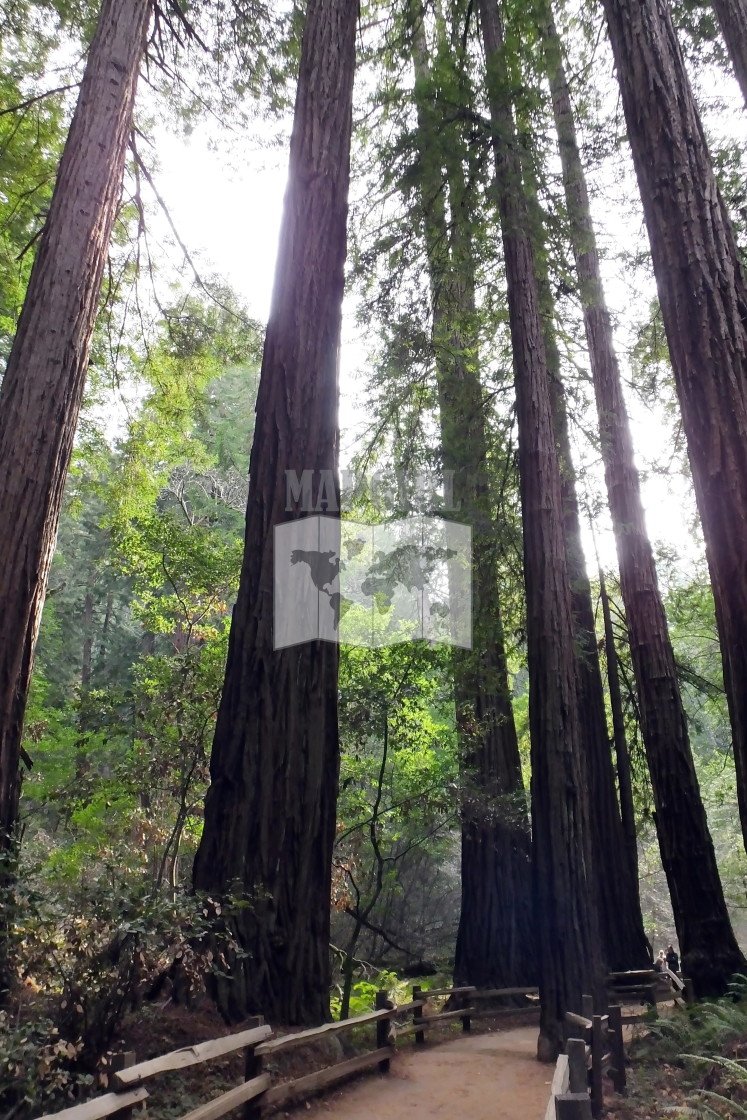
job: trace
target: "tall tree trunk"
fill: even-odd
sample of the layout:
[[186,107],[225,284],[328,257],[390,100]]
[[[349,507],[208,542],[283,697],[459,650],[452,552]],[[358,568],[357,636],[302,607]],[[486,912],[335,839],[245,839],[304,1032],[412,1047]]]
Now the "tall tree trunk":
[[[460,152],[445,153],[435,115],[435,98],[422,17],[416,10],[413,40],[418,114],[421,204],[429,270],[444,468],[454,471],[454,493],[460,519],[472,527],[473,649],[454,651],[453,670],[462,777],[461,909],[454,964],[455,983],[495,988],[535,982],[536,960],[531,895],[529,822],[510,692],[499,597],[496,527],[493,520],[485,409],[478,368],[479,346],[475,328],[474,263],[468,198]],[[447,224],[443,185],[444,163],[449,193],[451,228]],[[461,138],[449,136],[446,143],[461,145]]]
[[153,0],[104,0],[59,170],[49,212],[32,270],[21,316],[0,391],[0,623],[0,851],[12,850],[18,809],[20,743],[31,664],[57,529],[63,491],[83,391],[104,266],[119,199],[139,66]]
[[553,1061],[564,1044],[564,1012],[580,1008],[582,994],[598,987],[601,969],[597,918],[590,861],[588,810],[581,769],[572,613],[561,509],[561,479],[553,429],[548,375],[535,271],[513,115],[506,88],[502,29],[496,0],[480,0],[479,8],[488,72],[488,87],[503,240],[516,385],[527,613],[532,771],[533,876],[539,945],[539,981],[542,1006],[538,1058]]
[[[683,964],[700,992],[713,995],[723,990],[732,974],[745,964],[731,928],[695,771],[673,653],[642,506],[639,481],[608,314],[601,283],[595,237],[557,34],[550,22],[546,41],[574,253],[577,265],[598,410],[602,450],[645,743],[656,810],[657,835],[672,902]],[[722,235],[732,234],[716,192],[709,203],[698,197],[696,183],[708,191],[708,156],[696,116],[689,119],[690,138],[700,137],[702,165],[696,173],[697,152],[690,152],[682,131],[681,103],[668,93],[676,79],[675,63],[679,60],[682,97],[690,93],[669,16],[660,0],[634,0],[623,9],[613,0],[604,0],[617,57],[629,131],[644,201],[665,319],[680,332],[716,331],[717,323],[708,321],[708,295],[717,291],[708,280],[710,241],[694,239],[690,263],[682,249],[699,217],[720,215]],[[688,437],[706,535],[702,475],[695,470],[704,446],[702,431],[719,425],[718,416],[691,416]],[[693,366],[679,336],[672,347],[673,361],[687,364],[688,392],[702,394],[696,383],[709,377],[704,368]],[[632,77],[658,92],[638,106],[638,88],[631,90]],[[698,338],[712,360],[724,336]],[[740,441],[747,437],[747,396],[744,383],[738,393],[744,420]],[[711,535],[709,558],[721,571],[724,556]],[[726,449],[730,434],[713,435],[712,450]],[[747,625],[747,585],[736,591]],[[723,508],[722,532],[738,519]],[[717,408],[717,402],[706,395],[700,397],[700,409]],[[689,189],[691,207],[672,219]],[[682,321],[683,300],[689,301],[691,320]],[[739,558],[743,581],[747,575],[747,552]],[[737,480],[747,503],[747,475]],[[680,387],[684,415],[692,403]],[[711,363],[712,382],[721,381],[721,372]],[[740,637],[740,653],[747,671],[747,652]],[[747,457],[743,443],[737,450],[744,467]],[[744,324],[732,324],[747,343]],[[681,283],[687,268],[694,272],[689,283]],[[747,549],[747,521],[741,526]],[[710,461],[720,479],[722,466]]]
[[599,571],[600,597],[603,614],[608,685],[617,768],[617,776],[621,817],[629,864],[637,882],[638,870],[637,840],[630,759],[626,734],[619,675],[619,668],[609,600],[604,574],[600,566]]
[[338,648],[333,643],[313,642],[276,651],[273,647],[273,536],[275,528],[304,516],[301,510],[286,511],[286,471],[332,471],[337,486],[337,378],[344,272],[357,5],[349,0],[309,0],[303,37],[286,198],[272,306],[263,355],[250,472],[245,555],[231,629],[225,685],[216,726],[203,835],[194,866],[194,887],[221,895],[248,895],[248,905],[235,911],[228,924],[247,956],[233,961],[231,980],[217,980],[215,994],[224,1017],[236,1021],[255,1011],[280,1024],[317,1023],[329,1018],[329,930],[332,856],[339,763],[337,715]]
[[[637,875],[628,863],[619,866],[618,855],[625,845],[621,816],[616,793],[591,590],[582,542],[575,470],[572,459],[565,390],[562,380],[560,356],[556,339],[554,302],[545,258],[544,216],[538,197],[531,152],[527,149],[525,165],[526,190],[531,229],[534,236],[538,288],[550,384],[550,394],[561,475],[562,508],[575,635],[577,685],[582,756],[589,791],[590,827],[594,856],[593,865],[603,959],[608,969],[621,970],[650,967],[653,954],[644,931]],[[609,875],[609,867],[618,866],[616,876]]]
[[108,650],[107,643],[113,611],[114,597],[113,590],[108,590],[105,611],[102,627],[100,645],[96,665],[96,674],[99,680],[103,680],[107,664],[107,658]]
[[712,5],[716,13],[721,30],[746,107],[747,105],[747,0],[712,0]]
[[83,639],[81,674],[81,688],[84,693],[89,691],[91,686],[93,641],[94,604],[92,592],[90,586],[85,595],[83,615]]

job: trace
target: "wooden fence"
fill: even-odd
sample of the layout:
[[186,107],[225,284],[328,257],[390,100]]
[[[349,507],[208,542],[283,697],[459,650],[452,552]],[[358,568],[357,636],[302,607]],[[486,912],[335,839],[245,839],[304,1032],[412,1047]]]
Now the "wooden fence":
[[[606,1075],[611,1079],[615,1091],[622,1094],[626,1091],[626,1076],[623,1026],[644,1021],[648,1012],[624,1014],[621,1004],[609,1004],[607,1015],[594,1014],[592,997],[585,995],[582,999],[582,1014],[566,1013],[567,1042],[565,1051],[557,1061],[544,1120],[596,1120],[603,1111],[603,1080]],[[607,986],[608,998],[623,998],[627,1003],[644,1002],[652,1005],[671,1000],[682,1007],[692,999],[692,983],[671,973],[658,973],[652,970],[609,974]]]
[[[185,1115],[181,1120],[215,1120],[242,1106],[244,1120],[251,1120],[337,1084],[358,1073],[376,1068],[386,1073],[398,1037],[414,1034],[416,1044],[424,1043],[426,1032],[442,1022],[459,1019],[463,1031],[469,1031],[474,1017],[538,1012],[537,988],[515,988],[480,990],[470,987],[424,991],[415,986],[411,1002],[391,1007],[386,992],[377,992],[375,1011],[334,1023],[274,1038],[271,1026],[263,1025],[174,1051],[136,1064],[135,1053],[120,1055],[112,1079],[113,1091],[40,1119],[45,1120],[104,1120],[115,1115],[120,1120],[131,1120],[134,1107],[145,1108],[149,1094],[145,1083],[163,1074],[193,1067],[238,1051],[244,1051],[244,1081]],[[291,1081],[274,1084],[264,1068],[265,1060],[285,1052],[351,1030],[371,1026],[375,1029],[374,1049]],[[530,1005],[496,1010],[485,1009],[485,1001],[523,996],[533,1001]],[[461,1006],[432,1014],[430,999],[445,996]],[[407,1023],[395,1023],[407,1015]]]

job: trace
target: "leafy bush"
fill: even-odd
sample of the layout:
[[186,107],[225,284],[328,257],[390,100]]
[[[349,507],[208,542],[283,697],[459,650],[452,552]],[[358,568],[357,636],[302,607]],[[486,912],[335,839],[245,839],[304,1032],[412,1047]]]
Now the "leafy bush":
[[44,1018],[21,1024],[11,1022],[8,1012],[0,1011],[0,1104],[6,1117],[22,1115],[28,1110],[52,1109],[61,1106],[94,1082],[94,1076],[75,1072],[75,1064],[80,1054],[80,1044],[76,1045],[61,1038],[58,1029],[49,1018]]
[[24,999],[20,999],[18,1022],[12,1028],[6,1015],[0,1026],[0,1107],[15,1112],[25,1106],[37,1108],[80,1096],[89,1087],[107,1086],[110,1047],[125,1015],[146,998],[153,998],[169,984],[174,997],[185,1003],[204,988],[206,974],[226,968],[224,953],[235,948],[227,935],[217,936],[211,928],[218,905],[211,900],[179,894],[174,898],[123,883],[114,887],[98,883],[78,896],[78,916],[69,916],[67,906],[48,904],[40,894],[25,893],[23,906],[16,906],[13,942],[19,986],[31,995],[32,1008],[23,1016]]

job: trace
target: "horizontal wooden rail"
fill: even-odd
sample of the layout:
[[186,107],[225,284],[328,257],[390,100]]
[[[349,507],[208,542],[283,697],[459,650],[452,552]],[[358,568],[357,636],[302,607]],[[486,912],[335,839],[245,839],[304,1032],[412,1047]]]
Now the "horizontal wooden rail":
[[189,1112],[181,1120],[215,1120],[269,1091],[271,1083],[270,1077],[265,1074],[243,1083],[201,1106]]
[[463,987],[423,990],[423,996],[430,997],[460,995],[470,995],[477,999],[497,998],[523,995],[530,996],[536,996],[539,992],[538,987],[513,987],[490,989],[482,989],[467,986]]
[[334,1066],[304,1076],[287,1083],[280,1084],[268,1090],[261,1099],[262,1109],[279,1106],[336,1084],[357,1073],[377,1066],[391,1056],[391,1047],[384,1047],[339,1063]]
[[477,989],[472,986],[464,986],[464,987],[433,989],[423,989],[423,995],[429,997],[446,996],[474,993]]
[[538,996],[540,990],[536,987],[511,987],[499,989],[474,989],[474,998],[484,999],[517,996],[524,995],[528,997]]
[[128,1109],[146,1100],[149,1095],[145,1088],[137,1088],[121,1093],[111,1092],[53,1114],[46,1115],[40,1120],[51,1120],[58,1117],[64,1120],[101,1120],[123,1110]]
[[312,1042],[321,1037],[390,1018],[397,1012],[395,1008],[375,1011],[347,1019],[325,1024],[316,1028],[310,1028],[293,1034],[281,1036],[259,1044],[255,1049],[255,1053],[262,1056],[278,1053],[297,1046]]
[[145,1080],[166,1072],[170,1072],[190,1067],[254,1045],[269,1037],[272,1033],[271,1026],[263,1025],[248,1030],[180,1049],[150,1060],[139,1063],[114,1074],[112,1080],[115,1088],[125,1088],[141,1084]]

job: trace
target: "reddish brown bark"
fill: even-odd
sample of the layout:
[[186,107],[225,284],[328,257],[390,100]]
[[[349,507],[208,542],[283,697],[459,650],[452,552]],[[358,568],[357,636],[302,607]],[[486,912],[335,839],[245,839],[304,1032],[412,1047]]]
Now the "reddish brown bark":
[[[625,846],[622,819],[617,801],[590,582],[583,548],[575,471],[572,458],[565,391],[562,379],[560,355],[557,344],[554,301],[545,259],[544,224],[530,152],[525,161],[526,194],[536,250],[538,292],[542,312],[554,428],[560,465],[563,518],[574,624],[579,722],[585,780],[589,796],[589,818],[602,954],[607,969],[644,968],[651,965],[651,949],[645,936],[635,864],[619,861],[619,853]],[[613,865],[617,870],[613,877],[608,871]]]
[[18,758],[30,668],[58,523],[62,496],[83,390],[104,265],[119,199],[137,80],[153,0],[104,0],[44,229],[33,266],[19,323],[0,392],[0,534],[0,846],[11,845],[16,822],[19,788]]
[[553,428],[548,373],[536,277],[513,114],[507,94],[501,21],[495,0],[480,0],[479,10],[488,71],[488,87],[505,262],[516,387],[527,613],[532,771],[533,876],[538,933],[539,981],[542,1008],[538,1057],[552,1061],[564,1044],[564,1012],[580,1008],[582,993],[595,989],[600,979],[599,939],[591,873],[588,816],[581,768],[572,616],[562,517],[561,480]]
[[617,776],[621,816],[629,865],[638,880],[638,864],[637,841],[630,757],[627,741],[620,683],[619,667],[609,599],[604,574],[600,567],[599,572],[600,598],[603,614],[608,685],[617,768]]
[[[747,598],[747,289],[728,216],[718,190],[699,118],[666,0],[604,0],[649,238],[711,572],[732,727],[742,830],[747,835]],[[595,375],[611,511],[616,522],[621,581],[641,707],[642,727],[657,808],[657,831],[678,930],[683,966],[703,994],[722,993],[732,973],[746,966],[731,929],[693,765],[672,650],[649,542],[646,536],[631,443],[615,359],[603,332],[609,333],[608,318],[591,265],[597,256],[588,234],[579,262],[592,349],[604,357]]]
[[227,1019],[239,1020],[251,1012],[262,1012],[274,1023],[315,1024],[329,1017],[329,931],[331,876],[339,760],[337,717],[337,646],[321,641],[276,651],[273,647],[273,536],[275,527],[304,515],[301,510],[286,511],[286,471],[337,471],[337,374],[344,272],[357,5],[349,0],[310,0],[307,7],[291,144],[289,174],[272,306],[264,350],[251,461],[244,563],[232,624],[225,685],[216,727],[203,835],[194,866],[194,885],[221,897],[234,892],[248,897],[248,905],[230,918],[230,928],[247,956],[233,961],[231,979],[216,982],[218,1004]]
[[[418,12],[413,32],[418,128],[421,206],[430,284],[443,465],[454,472],[454,495],[460,520],[472,528],[473,649],[453,651],[454,688],[462,783],[461,911],[455,952],[454,983],[496,988],[534,983],[537,974],[531,893],[529,820],[510,692],[500,604],[496,526],[493,521],[485,405],[479,372],[479,342],[475,329],[474,258],[469,207],[459,136],[442,137],[423,26]],[[450,223],[446,219],[445,186],[449,193]]]

